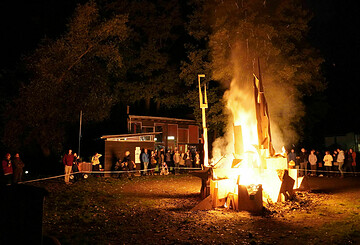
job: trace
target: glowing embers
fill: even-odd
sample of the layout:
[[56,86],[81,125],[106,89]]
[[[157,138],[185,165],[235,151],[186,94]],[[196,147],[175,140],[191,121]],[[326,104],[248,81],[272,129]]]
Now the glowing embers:
[[[290,200],[293,195],[293,189],[299,187],[301,183],[301,180],[297,178],[297,170],[291,171],[292,178],[287,169],[278,169],[276,168],[283,165],[284,158],[276,158],[266,159],[267,169],[262,169],[258,167],[234,168],[213,168],[213,177],[210,181],[210,191],[212,208],[225,206],[237,210],[243,210],[256,212],[262,210],[263,202],[267,203]],[[261,198],[257,197],[261,194]],[[274,165],[272,168],[270,165]]]

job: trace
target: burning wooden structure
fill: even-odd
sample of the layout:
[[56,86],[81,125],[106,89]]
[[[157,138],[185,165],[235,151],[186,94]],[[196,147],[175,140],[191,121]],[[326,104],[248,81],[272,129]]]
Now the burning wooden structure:
[[[253,108],[253,113],[234,115],[234,118],[250,117],[254,125],[249,126],[246,122],[234,119],[232,130],[233,134],[233,152],[230,152],[213,162],[210,167],[202,171],[193,172],[192,174],[202,179],[201,194],[204,200],[192,209],[195,210],[203,210],[220,207],[225,207],[240,211],[261,212],[263,208],[263,203],[283,201],[290,199],[293,195],[293,190],[299,188],[302,182],[302,178],[298,178],[298,169],[288,169],[287,159],[284,154],[276,154],[272,142],[270,127],[270,119],[261,76],[260,64],[258,77],[254,73],[253,90],[254,105],[247,108]],[[247,142],[250,130],[254,130],[257,139]]]

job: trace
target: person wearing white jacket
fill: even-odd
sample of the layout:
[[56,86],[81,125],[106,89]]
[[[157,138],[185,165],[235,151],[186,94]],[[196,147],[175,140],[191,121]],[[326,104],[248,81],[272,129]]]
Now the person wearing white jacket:
[[327,177],[331,176],[330,175],[330,171],[332,170],[332,167],[333,157],[331,156],[329,151],[327,151],[326,150],[325,155],[323,159],[325,168],[326,168],[327,173]]
[[317,158],[315,154],[315,150],[311,150],[311,153],[309,155],[308,160],[310,164],[311,168],[311,176],[316,176],[316,172],[317,166],[316,167],[317,162]]
[[344,172],[342,168],[344,164],[345,156],[344,151],[340,149],[337,149],[338,153],[337,160],[339,169],[341,176],[340,178],[343,178],[344,176]]

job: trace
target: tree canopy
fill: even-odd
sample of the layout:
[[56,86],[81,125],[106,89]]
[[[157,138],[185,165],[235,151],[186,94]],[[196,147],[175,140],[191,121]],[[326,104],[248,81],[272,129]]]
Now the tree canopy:
[[[205,74],[208,85],[209,108],[207,112],[207,122],[213,139],[222,134],[227,122],[225,104],[223,96],[231,81],[236,76],[240,77],[244,87],[252,83],[252,75],[256,70],[256,61],[260,57],[266,95],[268,99],[271,118],[278,126],[282,135],[290,141],[294,142],[299,131],[299,123],[305,112],[301,99],[323,89],[324,85],[320,75],[320,65],[322,60],[316,50],[309,45],[307,38],[311,16],[301,1],[219,0],[196,0],[180,1],[148,0],[132,1],[105,1],[91,2],[77,7],[67,27],[67,32],[55,39],[44,39],[33,53],[23,61],[27,64],[29,81],[24,83],[15,99],[9,103],[4,115],[6,122],[3,142],[14,150],[34,142],[42,147],[43,152],[60,151],[68,137],[67,133],[69,128],[74,126],[78,119],[78,113],[82,109],[85,122],[101,122],[108,118],[115,105],[139,103],[143,113],[149,113],[154,105],[158,111],[164,108],[192,110],[200,123],[197,81],[197,74]],[[298,132],[293,132],[296,124]]]
[[127,17],[123,15],[118,15],[108,19],[102,19],[95,3],[91,2],[87,4],[78,6],[68,25],[68,31],[62,36],[55,40],[44,40],[31,56],[26,59],[28,66],[30,82],[21,88],[19,95],[8,109],[8,120],[5,130],[5,142],[13,148],[18,148],[23,144],[22,139],[26,142],[35,142],[40,145],[45,152],[52,150],[61,150],[61,144],[66,138],[66,129],[68,125],[78,120],[77,114],[82,110],[84,114],[84,118],[89,121],[101,121],[108,117],[111,108],[117,101],[112,88],[119,82],[117,78],[123,64],[123,59],[119,49],[128,34],[126,25]]
[[[188,60],[183,64],[182,77],[190,84],[195,82],[192,78],[195,72],[204,72],[210,75],[209,79],[219,82],[224,88],[228,88],[230,83],[235,76],[243,83],[239,86],[250,89],[253,73],[257,74],[257,59],[260,58],[265,89],[268,100],[271,118],[288,142],[295,142],[301,130],[296,126],[304,115],[304,108],[301,102],[302,96],[324,89],[324,83],[320,74],[320,65],[323,61],[315,49],[310,46],[307,37],[311,16],[303,5],[301,1],[262,1],[258,0],[252,1],[215,0],[211,1],[193,1],[193,13],[188,24],[189,33],[195,41],[188,46]],[[213,124],[223,119],[223,110],[218,110],[215,114],[209,116],[215,118]],[[208,127],[213,129],[215,124]],[[218,104],[222,98],[218,97]]]

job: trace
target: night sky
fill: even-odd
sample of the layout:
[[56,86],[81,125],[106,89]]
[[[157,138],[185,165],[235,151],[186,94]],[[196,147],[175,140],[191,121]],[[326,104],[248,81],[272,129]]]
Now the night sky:
[[325,62],[323,65],[323,76],[325,77],[328,87],[324,92],[327,102],[330,106],[330,110],[323,122],[326,129],[326,134],[337,133],[343,133],[358,130],[358,125],[360,124],[360,120],[358,107],[360,103],[358,92],[360,87],[358,72],[359,70],[360,36],[357,30],[359,21],[358,8],[356,1],[319,0],[321,1],[308,1],[314,13],[314,17],[311,23],[312,27],[310,34],[313,45],[320,50]]
[[[357,93],[360,87],[358,71],[359,63],[359,48],[360,44],[358,28],[359,19],[357,1],[325,0],[308,1],[307,4],[314,14],[313,20],[311,22],[310,41],[321,53],[325,61],[322,68],[323,75],[327,83],[327,88],[324,92],[304,101],[316,102],[316,97],[321,98],[321,103],[328,104],[330,109],[320,125],[324,135],[356,131],[360,122],[360,116],[358,112],[358,107],[360,100]],[[16,74],[21,58],[32,51],[43,37],[56,38],[66,30],[66,24],[71,16],[77,3],[82,3],[87,1],[59,0],[40,0],[34,1],[17,0],[13,1],[4,1],[0,2],[1,48],[0,64],[1,70]],[[1,79],[1,89],[7,93],[16,94],[20,83],[15,81]],[[311,112],[311,107],[306,109]]]

